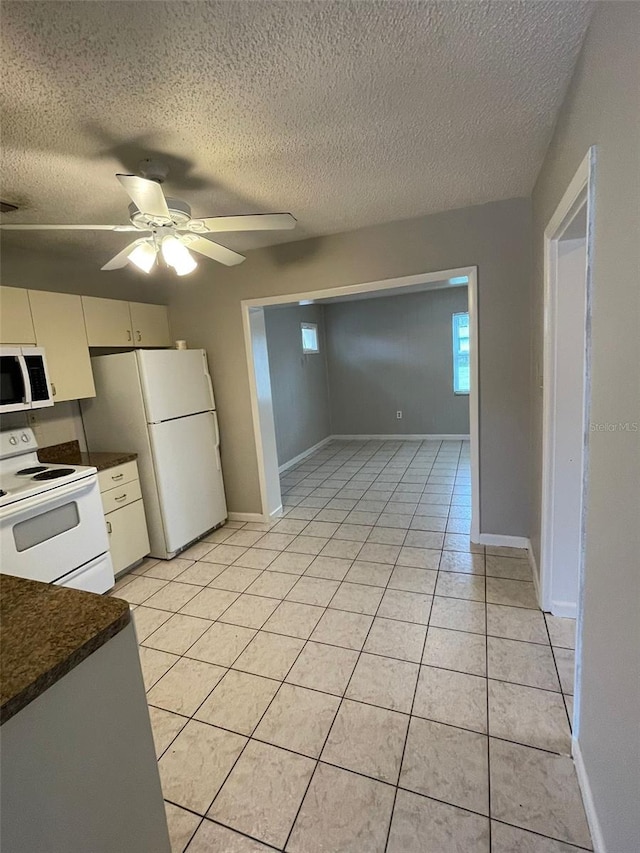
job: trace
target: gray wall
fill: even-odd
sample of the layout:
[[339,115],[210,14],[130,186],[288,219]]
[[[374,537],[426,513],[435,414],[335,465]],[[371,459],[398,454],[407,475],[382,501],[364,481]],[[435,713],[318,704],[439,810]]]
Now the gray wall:
[[[610,2],[598,4],[533,196],[535,253],[534,328],[531,392],[533,407],[533,494],[530,526],[536,555],[539,559],[541,484],[541,393],[536,378],[542,359],[543,231],[589,146],[596,145],[596,156],[591,376],[591,423],[640,422],[640,392],[637,373],[639,358],[640,281],[640,113],[638,95],[640,88],[640,4]],[[583,603],[582,692],[579,743],[608,853],[629,853],[638,849],[640,837],[640,542],[640,433],[622,431],[590,432]]]
[[[278,460],[281,466],[330,435],[331,431],[329,399],[328,395],[324,311],[322,306],[295,306],[266,308],[264,313],[265,320]],[[320,353],[315,354],[302,354],[300,323],[304,322],[318,324]]]
[[252,251],[243,265],[225,269],[216,264],[201,264],[193,275],[171,284],[170,319],[175,336],[207,349],[216,389],[224,448],[223,460],[229,509],[236,512],[262,512],[249,392],[249,382],[240,306],[241,300],[278,295],[292,295],[344,285],[473,265],[478,265],[480,450],[480,532],[527,536],[529,525],[529,356],[531,231],[529,199],[513,199]]
[[[143,302],[166,305],[171,275],[160,268],[147,275],[128,266],[117,271],[101,271],[95,257],[84,245],[78,245],[75,250],[64,252],[37,249],[37,236],[33,236],[34,248],[31,252],[11,244],[11,238],[17,232],[0,232],[1,260],[1,284],[9,286]],[[113,255],[126,245],[128,234],[113,235]],[[108,252],[103,261],[108,260]]]
[[[452,313],[467,311],[467,287],[453,287],[411,294],[330,304],[325,306],[327,348],[332,430],[333,434],[469,434],[469,397],[453,394]],[[401,421],[396,418],[397,410],[404,412]]]

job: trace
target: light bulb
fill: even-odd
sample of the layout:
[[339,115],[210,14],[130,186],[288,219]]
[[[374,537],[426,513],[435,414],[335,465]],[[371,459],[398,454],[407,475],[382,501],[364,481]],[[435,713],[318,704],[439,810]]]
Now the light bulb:
[[168,236],[163,239],[161,248],[163,257],[166,263],[174,268],[178,276],[185,275],[195,270],[197,266],[196,261],[183,243],[174,236]]
[[156,257],[156,249],[150,242],[144,242],[137,245],[129,255],[127,260],[144,272],[148,274],[155,263]]
[[198,265],[190,252],[185,248],[184,256],[177,262],[173,265],[178,276],[182,276],[191,273],[196,269]]

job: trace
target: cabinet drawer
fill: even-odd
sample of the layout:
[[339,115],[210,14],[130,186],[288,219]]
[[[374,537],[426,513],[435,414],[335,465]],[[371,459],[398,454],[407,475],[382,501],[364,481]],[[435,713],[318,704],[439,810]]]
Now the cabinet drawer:
[[133,480],[119,487],[111,489],[101,494],[102,503],[105,515],[142,498],[139,480]]
[[120,486],[131,481],[138,479],[138,473],[136,461],[132,461],[110,468],[106,469],[98,473],[99,488],[101,493]]

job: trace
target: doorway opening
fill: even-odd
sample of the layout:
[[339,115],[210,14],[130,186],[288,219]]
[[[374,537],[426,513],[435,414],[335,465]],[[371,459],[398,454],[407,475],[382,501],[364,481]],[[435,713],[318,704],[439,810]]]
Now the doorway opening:
[[594,149],[592,148],[578,170],[545,231],[544,355],[543,378],[543,444],[540,597],[541,608],[555,616],[576,618],[576,677],[573,733],[576,738],[579,713],[582,596],[588,461],[590,391],[591,240],[592,234]]
[[[460,359],[461,371],[457,381],[468,383],[469,431],[469,447],[471,474],[471,539],[476,542],[480,531],[479,483],[478,367],[477,304],[477,267],[462,268],[301,293],[242,301],[242,310],[252,407],[253,420],[262,502],[262,517],[265,521],[282,514],[279,463],[278,459],[265,320],[265,308],[295,304],[307,305],[328,300],[334,302],[379,296],[401,296],[425,290],[465,286],[468,294],[468,325],[458,323],[458,335],[460,346],[469,350],[465,363]],[[403,435],[394,435],[394,439],[402,441]]]

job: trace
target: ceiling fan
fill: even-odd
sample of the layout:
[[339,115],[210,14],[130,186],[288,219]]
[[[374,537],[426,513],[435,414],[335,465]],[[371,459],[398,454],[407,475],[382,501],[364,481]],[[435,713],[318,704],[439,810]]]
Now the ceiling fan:
[[129,205],[130,225],[42,225],[14,224],[0,225],[1,230],[107,230],[118,232],[136,232],[144,235],[135,240],[106,263],[101,270],[112,270],[122,268],[131,263],[146,273],[150,272],[159,257],[179,275],[189,274],[198,266],[191,252],[196,252],[228,266],[236,265],[245,260],[244,256],[209,239],[203,235],[226,232],[293,229],[296,224],[295,218],[289,213],[261,214],[192,218],[190,206],[182,200],[165,197],[161,185],[167,175],[167,169],[158,161],[146,160],[139,165],[142,176],[117,174],[116,177],[133,202]]

